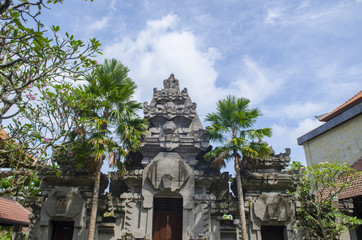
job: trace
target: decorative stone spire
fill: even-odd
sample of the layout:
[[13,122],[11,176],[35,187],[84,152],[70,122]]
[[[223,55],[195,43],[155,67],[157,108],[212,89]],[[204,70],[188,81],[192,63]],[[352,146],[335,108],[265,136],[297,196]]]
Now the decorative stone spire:
[[164,88],[160,90],[154,89],[153,99],[150,104],[144,102],[144,117],[149,120],[150,124],[149,128],[142,142],[142,149],[143,161],[146,163],[160,152],[176,152],[182,156],[190,165],[196,165],[195,158],[201,151],[205,151],[209,146],[209,142],[196,111],[196,103],[192,102],[186,88],[180,91],[179,86],[179,82],[172,73],[169,78],[163,81]]
[[163,82],[164,86],[164,89],[175,89],[179,90],[179,81],[176,79],[175,78],[173,73],[172,72],[169,78],[164,80]]

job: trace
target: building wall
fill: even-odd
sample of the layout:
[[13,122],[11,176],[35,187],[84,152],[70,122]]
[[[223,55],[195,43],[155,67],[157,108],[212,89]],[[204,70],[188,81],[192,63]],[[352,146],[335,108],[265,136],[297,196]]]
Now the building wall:
[[353,118],[306,142],[303,145],[307,162],[308,165],[317,164],[321,162],[327,162],[338,161],[345,162],[351,164],[362,156],[362,116],[361,114]]

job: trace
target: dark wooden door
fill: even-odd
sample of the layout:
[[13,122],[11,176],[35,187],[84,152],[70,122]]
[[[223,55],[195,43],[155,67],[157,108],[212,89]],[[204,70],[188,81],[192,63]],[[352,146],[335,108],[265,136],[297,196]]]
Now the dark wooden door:
[[71,240],[73,239],[74,223],[75,222],[56,221],[53,222],[53,229],[52,240]]
[[153,240],[182,240],[182,199],[174,198],[155,198],[154,203],[154,210],[153,233]]
[[262,226],[261,231],[262,236],[262,240],[283,240],[284,238],[284,227],[282,226]]

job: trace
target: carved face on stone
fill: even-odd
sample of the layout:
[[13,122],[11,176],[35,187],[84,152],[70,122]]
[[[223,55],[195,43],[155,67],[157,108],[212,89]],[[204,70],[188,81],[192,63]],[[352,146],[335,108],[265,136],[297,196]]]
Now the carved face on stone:
[[174,108],[176,107],[174,106],[176,106],[174,102],[170,101],[166,103],[165,106],[165,107],[169,109]]
[[175,123],[172,121],[167,121],[163,126],[164,129],[166,133],[173,133],[175,131],[176,127]]

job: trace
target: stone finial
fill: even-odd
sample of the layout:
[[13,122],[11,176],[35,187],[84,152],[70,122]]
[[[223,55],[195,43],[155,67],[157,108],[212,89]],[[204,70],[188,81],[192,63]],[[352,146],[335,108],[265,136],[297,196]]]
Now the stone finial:
[[164,80],[163,82],[165,90],[166,89],[175,89],[179,90],[179,81],[176,79],[175,78],[173,73],[172,72],[169,78]]

